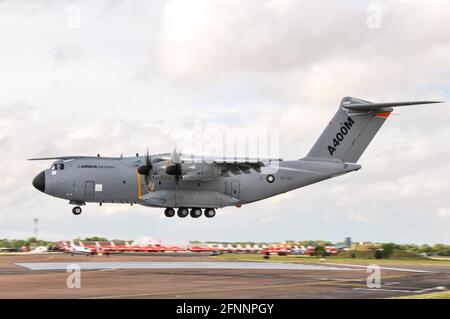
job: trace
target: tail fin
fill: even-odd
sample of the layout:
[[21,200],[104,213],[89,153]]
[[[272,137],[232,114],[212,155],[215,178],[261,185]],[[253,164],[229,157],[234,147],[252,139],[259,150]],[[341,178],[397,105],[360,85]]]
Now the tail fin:
[[345,97],[341,102],[339,109],[329,124],[306,157],[313,158],[333,158],[341,160],[344,162],[356,163],[375,135],[393,110],[392,107],[411,105],[428,104],[442,102],[427,101],[388,103],[374,103],[350,97]]

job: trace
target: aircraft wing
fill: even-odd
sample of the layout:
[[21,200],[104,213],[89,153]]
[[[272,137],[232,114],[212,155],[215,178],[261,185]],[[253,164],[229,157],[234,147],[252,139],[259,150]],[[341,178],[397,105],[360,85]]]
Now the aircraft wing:
[[256,158],[252,159],[248,158],[223,158],[219,159],[214,159],[212,162],[219,167],[223,171],[230,171],[234,172],[239,171],[250,171],[248,170],[253,169],[260,173],[261,167],[265,166],[271,162],[275,162],[282,161],[282,159],[268,158],[262,159]]
[[230,162],[214,161],[213,163],[217,166],[223,171],[230,171],[234,172],[239,171],[247,171],[251,169],[253,169],[259,172],[260,168],[264,166],[264,163],[260,162]]
[[[199,163],[201,162],[219,164],[241,164],[245,165],[249,163],[261,163],[259,164],[278,161],[283,161],[279,158],[257,158],[235,157],[223,157],[207,156],[187,154],[180,154],[179,159],[183,162],[189,163],[190,162],[195,162]],[[167,154],[159,154],[151,155],[152,161],[157,160],[162,161],[167,160],[171,160],[171,155],[166,153]]]
[[31,161],[46,160],[67,160],[83,158],[86,159],[121,159],[117,157],[108,157],[90,156],[58,156],[56,157],[48,157],[34,158],[26,159]]

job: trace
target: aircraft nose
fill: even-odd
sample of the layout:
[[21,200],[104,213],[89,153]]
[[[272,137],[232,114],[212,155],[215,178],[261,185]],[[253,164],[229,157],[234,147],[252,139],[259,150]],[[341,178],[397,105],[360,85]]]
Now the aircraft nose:
[[34,178],[32,183],[35,188],[42,192],[45,192],[45,171],[42,171]]

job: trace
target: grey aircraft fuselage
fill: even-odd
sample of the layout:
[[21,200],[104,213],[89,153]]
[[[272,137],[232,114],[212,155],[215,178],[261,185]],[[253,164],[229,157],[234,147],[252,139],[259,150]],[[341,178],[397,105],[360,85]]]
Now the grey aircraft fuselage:
[[153,184],[151,189],[148,188],[144,177],[137,173],[137,168],[145,163],[145,156],[120,158],[75,158],[67,160],[59,160],[53,163],[49,169],[43,170],[45,187],[43,190],[46,194],[78,203],[86,202],[119,203],[137,204],[156,207],[186,207],[219,208],[233,205],[237,206],[257,201],[352,171],[360,169],[359,165],[342,163],[337,161],[317,161],[307,160],[270,162],[265,163],[267,167],[272,165],[273,173],[269,174],[260,173],[255,170],[228,172],[209,181],[180,181],[177,186],[171,175],[162,176]]
[[[346,96],[341,102],[337,112],[310,151],[304,159],[289,161],[262,159],[225,159],[190,155],[186,156],[177,153],[129,157],[95,157],[69,156],[32,159],[37,160],[58,159],[49,168],[43,171],[34,178],[33,185],[39,190],[49,195],[67,200],[72,204],[81,205],[92,202],[103,203],[118,203],[139,204],[152,207],[166,207],[165,215],[172,218],[177,207],[179,217],[186,217],[188,208],[191,208],[191,217],[199,217],[202,213],[201,209],[205,209],[205,216],[213,217],[215,213],[214,209],[229,206],[240,206],[270,197],[360,169],[360,165],[356,164],[362,154],[392,111],[393,107],[435,103],[439,102],[427,101],[388,103],[374,103]],[[74,214],[81,213],[81,207],[74,207]]]

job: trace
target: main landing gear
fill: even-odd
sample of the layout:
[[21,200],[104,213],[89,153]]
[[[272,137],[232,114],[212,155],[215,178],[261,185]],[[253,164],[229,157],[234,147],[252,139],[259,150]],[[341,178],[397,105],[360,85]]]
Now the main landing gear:
[[[176,215],[181,218],[185,218],[189,215],[193,218],[197,218],[201,217],[202,213],[202,209],[200,208],[193,208],[189,210],[188,208],[182,207],[177,209]],[[204,213],[205,217],[210,218],[214,217],[216,214],[215,209],[214,209],[209,208],[204,210]],[[167,217],[174,217],[175,215],[175,210],[172,208],[166,208],[163,214]]]
[[166,208],[164,212],[165,216],[168,217],[174,217],[175,215],[175,210],[172,208]]
[[192,208],[190,212],[190,216],[193,218],[199,218],[202,214],[202,210],[198,208]]
[[216,217],[215,216],[216,213],[214,209],[206,209],[204,213],[205,217],[210,218]]
[[179,208],[177,212],[177,214],[180,218],[184,218],[188,216],[189,212],[187,208]]

